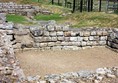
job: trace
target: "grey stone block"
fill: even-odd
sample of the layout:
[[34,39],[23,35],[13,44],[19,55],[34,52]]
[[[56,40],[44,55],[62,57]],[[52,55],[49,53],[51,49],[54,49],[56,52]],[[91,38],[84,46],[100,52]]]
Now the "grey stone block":
[[106,45],[108,43],[105,41],[99,41],[99,44],[102,45]]
[[89,39],[91,41],[95,41],[99,40],[99,36],[90,36]]
[[34,42],[38,43],[41,42],[42,42],[42,37],[34,37]]
[[56,25],[55,28],[56,31],[63,31],[63,27],[59,25]]
[[69,26],[67,25],[65,26],[63,26],[63,31],[69,31]]
[[61,41],[58,41],[56,42],[55,43],[56,46],[61,46]]
[[112,40],[113,42],[114,43],[118,44],[118,39],[114,39]]
[[71,46],[72,44],[72,42],[66,42],[65,41],[61,42],[61,45],[64,46]]
[[70,41],[75,42],[73,41],[77,42],[78,41],[78,37],[70,37]]
[[57,31],[57,36],[64,36],[64,35],[63,31]]
[[39,48],[39,46],[40,48],[39,43],[34,43],[33,46],[35,48]]
[[61,49],[66,50],[79,50],[81,48],[77,46],[63,46],[63,48]]
[[97,31],[97,36],[102,36],[103,34],[103,32],[101,31]]
[[49,31],[44,31],[44,36],[49,36]]
[[71,30],[71,35],[72,37],[76,37],[77,33],[72,31]]
[[101,35],[100,40],[103,41],[107,40],[107,36],[102,36]]
[[50,37],[42,37],[41,41],[42,39],[42,42],[48,42],[52,41],[52,38]]
[[48,31],[54,31],[55,29],[54,25],[49,25],[46,27]]
[[92,46],[96,46],[97,44],[97,42],[95,41],[91,41],[92,45]]
[[62,50],[62,46],[55,46],[50,49],[54,50]]
[[92,41],[87,41],[87,46],[92,46]]
[[71,41],[70,40],[70,37],[63,37],[66,39],[63,39],[67,42]]
[[64,41],[65,38],[63,37],[57,37],[57,40],[60,41]]
[[81,42],[71,42],[71,45],[74,46],[81,46]]
[[49,41],[48,46],[55,46],[57,44],[54,42],[50,42]]
[[83,37],[84,42],[85,41],[88,41],[89,39],[89,37]]
[[87,42],[83,41],[82,40],[81,45],[82,47],[87,45]]
[[91,31],[91,36],[96,36],[97,32],[95,31]]
[[56,32],[51,32],[48,34],[52,37],[56,37],[57,36]]
[[57,41],[57,37],[51,37],[51,41]]
[[77,37],[78,39],[78,41],[83,41],[83,37]]
[[108,32],[106,31],[104,31],[102,32],[103,36],[107,36],[108,34]]
[[47,47],[49,45],[46,43],[39,43],[39,46],[42,47]]

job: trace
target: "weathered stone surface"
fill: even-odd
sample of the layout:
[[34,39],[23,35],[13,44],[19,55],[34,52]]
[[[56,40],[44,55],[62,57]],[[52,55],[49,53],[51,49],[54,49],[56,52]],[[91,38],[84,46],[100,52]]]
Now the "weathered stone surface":
[[64,35],[63,31],[57,31],[57,36],[64,36]]
[[95,41],[99,40],[99,36],[91,36],[90,35],[89,40],[94,41]]
[[101,36],[100,39],[102,41],[106,41],[107,40],[107,36]]
[[51,41],[57,41],[57,37],[51,37]]
[[63,31],[63,27],[59,25],[56,25],[55,28],[56,31]]
[[103,32],[101,31],[97,31],[97,35],[100,36],[104,35],[103,34]]
[[73,41],[77,42],[78,41],[78,37],[70,37],[70,41],[75,42]]
[[49,25],[46,27],[48,31],[54,31],[55,29],[56,28],[52,25]]
[[88,37],[90,36],[90,32],[88,31],[84,31],[83,34],[83,36]]
[[51,32],[48,34],[52,37],[56,37],[57,36],[56,32]]
[[81,41],[81,46],[86,46],[87,44],[87,42],[83,41],[82,43]]
[[67,42],[71,41],[70,40],[70,37],[63,37],[66,39],[63,39]]
[[102,45],[106,45],[106,41],[99,41],[99,44]]
[[49,36],[49,32],[48,31],[44,31],[44,36],[48,36],[47,37]]
[[63,31],[69,31],[69,26],[67,25],[65,26],[63,26]]
[[57,37],[57,40],[62,41],[64,41],[65,38],[63,37]]
[[46,47],[47,45],[47,43],[39,43],[39,46],[42,47]]
[[67,31],[69,32],[64,32],[64,36],[66,37],[70,37],[71,36],[71,32]]
[[50,42],[49,41],[48,46],[55,46],[57,44],[54,42]]
[[77,37],[78,39],[78,41],[83,41],[83,37]]
[[96,68],[96,73],[101,75],[105,75],[106,73],[106,71],[102,68],[98,68],[97,70]]
[[76,50],[80,49],[80,47],[74,46],[63,46],[63,48],[61,49],[66,50]]
[[62,48],[62,46],[56,46],[52,47],[52,50],[61,50]]
[[72,44],[72,42],[61,42],[61,45],[64,46],[71,46]]
[[112,42],[111,44],[111,48],[112,47],[116,49],[118,49],[118,44]]
[[97,32],[96,34],[96,31],[91,31],[91,36],[96,36]]
[[85,41],[88,41],[90,39],[87,37],[83,37],[84,42]]

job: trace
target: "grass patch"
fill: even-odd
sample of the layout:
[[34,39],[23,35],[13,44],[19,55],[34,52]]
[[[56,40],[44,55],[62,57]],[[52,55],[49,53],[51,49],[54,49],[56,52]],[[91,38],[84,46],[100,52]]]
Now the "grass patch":
[[88,12],[90,13],[86,12],[82,12],[84,13],[76,13],[66,17],[66,21],[72,20],[71,21],[71,22],[75,22],[76,23],[72,25],[75,27],[97,27],[95,26],[100,27],[118,27],[118,15],[116,14],[109,14],[102,12]]
[[24,23],[26,20],[24,16],[17,15],[13,15],[9,14],[6,16],[7,21],[11,21],[15,23]]
[[56,20],[57,21],[62,19],[62,17],[58,14],[54,14],[48,15],[38,14],[40,15],[36,15],[34,18],[37,20],[47,20],[45,21],[52,20]]

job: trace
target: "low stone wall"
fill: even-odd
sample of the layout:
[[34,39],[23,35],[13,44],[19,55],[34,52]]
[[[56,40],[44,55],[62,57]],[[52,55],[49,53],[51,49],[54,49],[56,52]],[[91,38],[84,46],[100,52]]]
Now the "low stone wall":
[[[96,46],[105,46],[110,42],[112,41],[108,40],[109,35],[112,35],[113,29],[107,28],[84,28],[80,29],[76,28],[71,28],[67,25],[57,25],[56,23],[52,24],[48,23],[47,25],[42,25],[44,26],[39,25],[31,26],[17,26],[15,27],[20,27],[22,28],[13,29],[14,31],[14,35],[16,43],[17,44],[15,47],[16,49],[16,46],[19,48],[21,48],[23,45],[23,48],[37,48],[41,50],[77,50],[81,49],[90,48]],[[30,40],[27,40],[27,36],[28,38]],[[116,44],[118,42],[114,43]],[[114,39],[116,40],[116,38]],[[22,39],[23,38],[25,39]]]
[[45,9],[40,8],[39,6],[34,6],[26,4],[28,5],[17,4],[12,2],[8,2],[10,3],[0,3],[0,13],[4,13],[13,14],[19,14],[27,16],[30,16],[28,17],[36,15],[37,13],[50,14],[51,12]]
[[[67,27],[69,26],[51,25],[47,25],[42,31],[41,29],[35,30],[31,30],[32,28],[31,29],[30,27],[31,34],[34,40],[34,47],[44,49],[62,50],[64,49],[65,50],[78,50],[82,48],[96,46],[102,46],[106,45],[107,41],[108,30],[106,29],[98,29],[94,28],[86,29],[74,29]],[[33,28],[34,29],[34,26]]]
[[22,70],[19,65],[19,63],[15,56],[14,51],[12,44],[12,42],[11,42],[13,39],[12,40],[13,36],[12,38],[13,31],[9,30],[0,30],[0,82],[3,83],[16,83],[20,82],[20,83],[24,81],[25,79],[25,75],[24,75]]
[[[7,22],[2,29],[3,26],[1,26],[0,33],[0,77],[1,75],[0,80],[1,82],[12,83],[39,83],[77,83],[99,83],[103,81],[105,80],[103,79],[117,79],[118,75],[118,67],[106,68],[99,68],[94,71],[84,71],[72,72],[60,74],[56,74],[46,75],[42,80],[40,76],[29,76],[26,78],[21,68],[20,67],[19,63],[15,56],[14,51],[14,49],[26,48],[35,48],[42,49],[47,50],[45,49],[52,50],[77,50],[88,47],[99,46],[104,46],[108,44],[111,47],[118,49],[114,44],[117,45],[117,41],[118,37],[117,31],[118,29],[97,28],[75,29],[71,28],[70,29],[68,25],[58,25],[54,23],[47,23],[47,25],[29,26],[17,25],[11,24],[12,26],[12,28],[7,28],[10,26]],[[17,44],[19,44],[19,48],[18,48]]]
[[110,48],[118,49],[118,29],[113,29],[113,31],[109,34],[108,39],[108,46],[112,47]]

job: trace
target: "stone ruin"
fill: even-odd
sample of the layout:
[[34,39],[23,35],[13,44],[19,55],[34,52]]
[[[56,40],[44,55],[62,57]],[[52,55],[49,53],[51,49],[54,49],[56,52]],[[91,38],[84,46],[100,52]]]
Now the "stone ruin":
[[[43,81],[38,75],[36,76],[31,76],[25,77],[25,76],[22,69],[21,68],[19,63],[15,56],[14,52],[17,48],[17,50],[22,49],[22,45],[24,49],[27,48],[37,48],[40,50],[77,50],[94,47],[95,46],[108,46],[117,51],[118,49],[118,29],[116,28],[112,29],[108,28],[93,28],[77,29],[69,28],[69,26],[67,25],[59,25],[54,22],[50,21],[45,23],[47,24],[46,25],[42,25],[40,24],[37,26],[24,26],[19,24],[15,25],[13,23],[10,25],[6,23],[7,25],[6,24],[7,27],[0,28],[0,40],[1,38],[0,45],[0,61],[1,65],[0,70],[0,76],[2,76],[0,81],[2,82],[11,83],[36,83],[36,82],[41,83],[76,83],[80,82],[81,83],[82,80],[86,81],[86,83],[90,83],[94,82],[95,83],[99,83],[105,78],[117,78],[118,76],[118,67],[106,68],[108,67],[103,68],[99,68],[95,70],[97,71],[86,71],[72,72],[60,74],[56,74],[46,75]],[[29,41],[23,39],[25,39],[28,37],[27,36],[33,40]],[[12,28],[7,28],[10,27],[11,27],[12,24]]]
[[103,79],[108,78],[112,79],[117,78],[118,78],[118,67],[114,67],[110,68],[106,67],[102,68],[99,68],[94,71],[84,71],[72,72],[60,74],[53,74],[44,76],[44,79],[41,79],[41,77],[37,75],[38,76],[30,76],[26,77],[21,67],[20,68],[20,64],[15,55],[15,52],[16,50],[32,48],[36,48],[40,50],[77,50],[94,47],[95,46],[106,46],[117,52],[118,52],[118,29],[116,28],[85,28],[79,29],[75,28],[71,28],[67,25],[60,25],[55,23],[57,22],[53,21],[41,22],[37,25],[31,26],[25,26],[20,24],[8,23],[5,22],[5,17],[1,13],[0,18],[0,65],[0,82],[3,83],[100,83]]
[[49,10],[41,8],[42,7],[30,5],[26,4],[26,5],[17,4],[13,2],[5,3],[0,2],[0,13],[14,14],[18,14],[28,16],[28,17],[33,16],[39,13],[44,14],[51,14],[51,12]]

